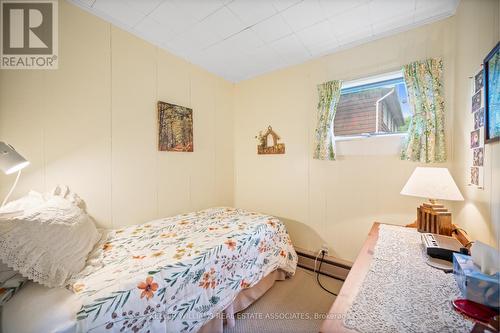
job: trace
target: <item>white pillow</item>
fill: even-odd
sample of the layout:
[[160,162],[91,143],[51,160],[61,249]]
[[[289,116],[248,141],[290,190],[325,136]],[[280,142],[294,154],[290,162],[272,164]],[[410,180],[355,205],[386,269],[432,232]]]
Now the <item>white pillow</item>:
[[[53,191],[57,194],[43,194],[43,203],[23,206],[23,211],[12,216],[0,215],[0,260],[31,280],[49,287],[63,286],[70,277],[83,269],[88,255],[100,238],[93,219],[85,211],[83,201],[75,194],[69,192]],[[15,203],[11,203],[12,207],[17,207]],[[25,198],[20,200],[30,201]]]
[[30,191],[27,195],[17,200],[9,202],[4,206],[0,208],[0,218],[5,217],[10,217],[22,214],[24,210],[32,208],[39,206],[45,202],[43,195],[39,193],[34,191]]

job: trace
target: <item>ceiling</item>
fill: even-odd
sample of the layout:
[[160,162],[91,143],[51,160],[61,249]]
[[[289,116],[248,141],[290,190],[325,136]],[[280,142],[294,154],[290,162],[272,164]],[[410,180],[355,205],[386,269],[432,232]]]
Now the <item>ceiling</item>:
[[110,22],[213,73],[235,82],[317,57],[454,15],[459,0],[69,0],[73,3]]

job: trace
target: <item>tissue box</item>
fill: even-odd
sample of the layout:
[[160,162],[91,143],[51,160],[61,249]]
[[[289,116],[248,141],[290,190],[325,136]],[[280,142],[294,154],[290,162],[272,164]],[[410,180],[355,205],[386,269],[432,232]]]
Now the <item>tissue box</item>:
[[454,276],[460,289],[462,294],[466,299],[495,308],[500,308],[500,273],[496,273],[495,275],[489,275],[482,273],[478,267],[473,262],[471,256],[464,255],[457,253],[453,253],[453,268]]

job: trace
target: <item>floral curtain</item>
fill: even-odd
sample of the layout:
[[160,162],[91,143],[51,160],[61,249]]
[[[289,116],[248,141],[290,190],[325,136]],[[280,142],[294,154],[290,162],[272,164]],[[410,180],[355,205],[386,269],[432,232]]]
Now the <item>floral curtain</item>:
[[340,93],[342,82],[338,80],[330,81],[317,86],[319,98],[317,113],[317,121],[314,154],[314,159],[327,160],[335,160],[335,145],[333,129],[333,122],[335,115],[337,105],[340,97]]
[[429,163],[446,161],[446,154],[444,120],[445,116],[444,111],[444,101],[442,95],[443,88],[442,81],[443,66],[442,59],[431,58],[426,60],[414,62],[404,66],[403,71],[405,81],[407,88],[412,116],[409,126],[407,140],[402,150],[401,159]]

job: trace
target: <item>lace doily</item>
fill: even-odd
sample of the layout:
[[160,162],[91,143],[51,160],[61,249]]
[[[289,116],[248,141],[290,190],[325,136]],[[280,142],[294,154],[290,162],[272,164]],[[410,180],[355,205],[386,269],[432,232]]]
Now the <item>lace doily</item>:
[[381,225],[379,229],[379,236],[370,268],[356,297],[344,320],[344,326],[364,333],[379,332],[471,332],[473,323],[456,312],[453,308],[451,301],[462,296],[452,273],[447,274],[426,264],[426,255],[421,240],[420,233],[414,229],[385,225]]

